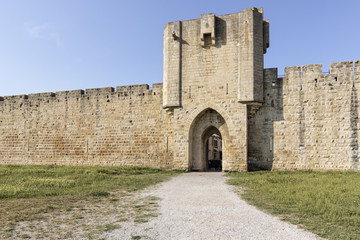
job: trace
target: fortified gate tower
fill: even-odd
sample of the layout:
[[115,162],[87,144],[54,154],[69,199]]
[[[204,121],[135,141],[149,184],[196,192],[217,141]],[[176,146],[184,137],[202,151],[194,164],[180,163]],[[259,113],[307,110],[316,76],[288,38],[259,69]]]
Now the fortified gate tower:
[[263,8],[250,8],[238,13],[218,16],[212,13],[202,14],[200,19],[171,22],[167,24],[164,30],[164,42],[163,49],[164,59],[163,106],[169,116],[173,118],[174,134],[173,145],[174,167],[196,171],[206,171],[209,167],[208,143],[210,136],[215,135],[222,139],[222,170],[242,171],[247,170],[248,149],[248,119],[264,102],[263,89],[264,78],[263,57],[269,45],[269,22],[263,19]]
[[272,170],[297,169],[339,170],[350,169],[358,171],[360,164],[359,144],[360,140],[360,60],[334,63],[329,65],[329,72],[323,73],[321,64],[286,67],[284,77],[278,77],[276,68],[263,69],[263,56],[269,46],[269,22],[263,19],[262,8],[250,8],[238,13],[219,16],[204,14],[198,19],[168,23],[164,30],[164,83],[153,84],[151,89],[147,84],[79,90],[52,92],[0,97],[0,164],[112,165],[147,166],[195,171],[242,171],[264,169]]

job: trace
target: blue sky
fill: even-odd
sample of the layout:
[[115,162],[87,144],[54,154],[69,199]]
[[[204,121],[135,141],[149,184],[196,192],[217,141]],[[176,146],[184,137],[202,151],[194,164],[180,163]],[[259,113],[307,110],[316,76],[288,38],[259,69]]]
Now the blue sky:
[[270,19],[270,47],[265,57],[265,67],[277,67],[282,75],[285,66],[302,65],[317,63],[323,64],[323,71],[328,71],[328,63],[360,59],[360,0],[334,0],[309,0],[295,1],[287,0],[220,0],[197,0],[165,1],[155,0],[151,1],[87,0],[0,0],[0,96],[46,92],[137,84],[149,84],[162,82],[162,45],[163,29],[167,22],[199,18],[201,13],[214,13],[220,15],[238,12],[250,7],[264,7],[264,18]]

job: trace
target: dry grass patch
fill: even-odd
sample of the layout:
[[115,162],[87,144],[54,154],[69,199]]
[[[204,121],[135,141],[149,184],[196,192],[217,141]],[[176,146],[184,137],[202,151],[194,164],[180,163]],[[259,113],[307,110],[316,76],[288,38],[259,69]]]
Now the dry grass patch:
[[157,214],[157,199],[150,197],[137,198],[136,191],[168,179],[179,172],[143,167],[106,167],[40,166],[0,165],[0,238],[22,238],[45,239],[85,237],[91,239],[96,239],[99,234],[121,228],[121,223],[129,221],[146,221]]

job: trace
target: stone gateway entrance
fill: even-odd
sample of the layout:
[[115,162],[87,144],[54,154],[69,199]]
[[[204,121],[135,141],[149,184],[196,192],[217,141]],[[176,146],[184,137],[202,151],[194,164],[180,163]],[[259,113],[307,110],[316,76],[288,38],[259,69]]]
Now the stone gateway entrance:
[[[263,19],[263,8],[248,8],[241,12],[217,16],[213,13],[203,14],[198,19],[170,22],[165,25],[163,39],[163,83],[153,84],[152,88],[145,84],[80,90],[52,92],[0,97],[0,164],[112,165],[146,166],[193,171],[231,171],[300,169],[343,170],[348,169],[359,170],[360,114],[360,61],[330,63],[329,74],[323,74],[322,64],[286,67],[284,77],[278,77],[277,68],[264,69],[264,56],[269,46],[269,21]],[[221,142],[221,153],[217,148],[217,156],[209,154],[212,136]]]
[[[189,134],[189,169],[192,171],[207,171],[222,170],[222,162],[226,162],[226,140],[228,136],[228,128],[226,123],[223,117],[216,111],[213,109],[209,108],[202,111],[194,120],[190,127]],[[222,160],[220,167],[215,163],[209,163],[209,138],[215,134],[220,137],[222,141]]]

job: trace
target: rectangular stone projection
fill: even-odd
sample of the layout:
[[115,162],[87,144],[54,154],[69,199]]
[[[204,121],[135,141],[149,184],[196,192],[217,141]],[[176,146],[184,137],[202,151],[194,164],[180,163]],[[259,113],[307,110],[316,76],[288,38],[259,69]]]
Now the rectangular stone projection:
[[214,13],[210,13],[208,14],[201,14],[201,43],[202,47],[206,47],[207,39],[208,37],[210,41],[208,42],[211,42],[211,46],[215,46],[215,15]]
[[241,102],[263,102],[263,55],[269,43],[268,38],[269,33],[268,29],[269,25],[268,21],[263,21],[263,15],[262,8],[249,8],[239,13],[239,50],[238,95],[238,100]]
[[163,108],[175,108],[181,106],[181,78],[182,70],[181,66],[182,62],[181,59],[181,55],[182,47],[181,49],[182,33],[182,25],[180,21],[169,23],[165,26],[164,34],[164,46],[163,59],[164,67],[163,78],[164,82],[163,89]]

